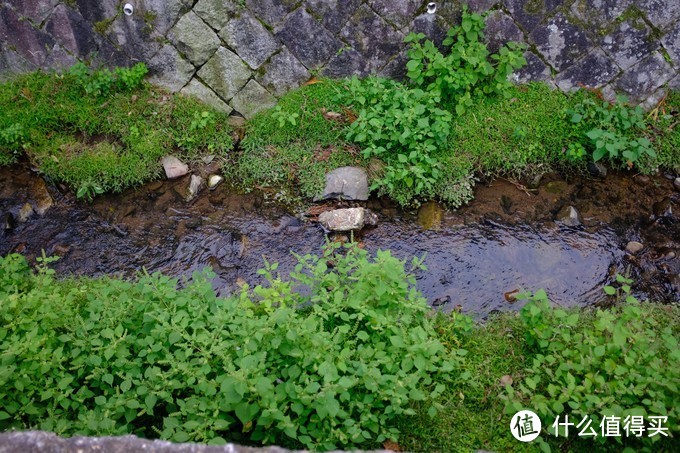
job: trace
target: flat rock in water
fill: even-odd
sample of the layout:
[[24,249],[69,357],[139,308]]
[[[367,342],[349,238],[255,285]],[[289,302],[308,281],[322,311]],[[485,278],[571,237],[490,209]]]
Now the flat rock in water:
[[174,179],[186,175],[189,171],[188,165],[187,165],[174,156],[170,155],[163,157],[162,164],[165,172],[168,179]]
[[564,225],[573,227],[581,225],[582,223],[580,215],[577,210],[573,206],[567,205],[562,208],[556,216],[555,221]]
[[359,230],[363,228],[365,224],[365,218],[366,210],[363,208],[347,208],[323,212],[319,215],[318,220],[326,230],[339,232]]
[[635,254],[642,250],[645,246],[641,243],[636,241],[630,241],[626,246],[626,251],[631,254]]
[[326,186],[320,199],[338,199],[364,201],[368,199],[369,194],[367,174],[364,169],[350,166],[337,168],[326,175]]

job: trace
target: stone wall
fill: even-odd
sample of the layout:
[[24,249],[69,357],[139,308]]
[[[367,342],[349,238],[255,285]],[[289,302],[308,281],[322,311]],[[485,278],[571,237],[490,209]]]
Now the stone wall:
[[[0,0],[0,77],[41,68],[64,69],[78,60],[109,66],[121,66],[144,60],[149,66],[153,83],[195,96],[226,112],[236,111],[247,117],[276,103],[276,98],[317,74],[333,77],[374,74],[402,78],[407,55],[403,39],[410,31],[421,32],[440,42],[449,27],[460,19],[461,3],[468,3],[473,11],[491,11],[487,17],[487,41],[493,50],[508,39],[528,43],[527,66],[516,74],[516,81],[544,80],[566,91],[582,85],[601,88],[607,93],[623,92],[636,101],[651,105],[669,88],[680,88],[680,0],[480,0],[435,2],[436,12],[428,13],[428,2],[420,0],[128,0]],[[122,13],[125,2],[134,5],[132,16]]]

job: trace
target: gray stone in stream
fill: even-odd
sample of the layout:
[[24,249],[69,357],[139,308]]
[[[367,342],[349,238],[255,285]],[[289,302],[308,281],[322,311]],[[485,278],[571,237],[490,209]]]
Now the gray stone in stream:
[[203,66],[198,72],[198,76],[210,87],[225,100],[230,100],[242,88],[243,88],[250,77],[251,72],[247,65],[235,54],[222,46],[215,53]]
[[367,60],[369,70],[378,70],[387,64],[392,57],[400,52],[404,35],[396,30],[370,8],[366,5],[362,5],[355,13],[340,33],[341,37]]
[[230,20],[218,34],[226,43],[231,48],[253,69],[257,69],[279,48],[280,44],[256,18],[246,11],[239,16]]
[[572,24],[565,15],[559,13],[551,19],[545,27],[536,28],[531,35],[531,39],[535,43],[538,50],[552,67],[559,71],[565,69],[580,57],[586,54],[591,45],[590,39],[586,35],[585,31]]
[[628,242],[625,248],[626,251],[631,254],[636,254],[641,251],[644,247],[645,246],[641,243],[637,241],[631,241],[629,242]]
[[186,55],[189,60],[196,65],[201,65],[205,63],[218,48],[220,44],[219,39],[213,30],[194,12],[190,11],[181,18],[168,34],[168,38],[176,47],[181,52]]
[[663,45],[672,61],[676,67],[680,67],[680,20],[675,25],[661,40],[662,45]]
[[654,52],[653,54],[630,69],[616,81],[616,88],[626,94],[634,102],[640,101],[670,80],[676,73],[672,66],[666,61],[660,52]]
[[558,87],[564,92],[575,90],[582,86],[586,86],[594,88],[599,88],[611,81],[620,73],[620,68],[600,49],[596,49],[575,64],[562,72],[556,77],[555,81]]
[[525,51],[524,56],[528,64],[517,70],[511,75],[511,79],[518,83],[523,84],[532,81],[551,81],[551,70],[537,55],[529,51]]
[[197,175],[191,175],[190,183],[185,200],[189,202],[196,198],[200,192],[205,186],[205,182],[204,179]]
[[190,80],[196,70],[193,65],[182,58],[175,48],[171,45],[167,44],[148,62],[149,72],[148,81],[165,88],[173,92],[177,92]]
[[326,176],[326,185],[321,199],[338,199],[363,201],[368,200],[369,192],[368,179],[366,171],[362,168],[346,166],[338,168],[330,172]]
[[678,178],[675,178],[673,184],[676,190],[679,191],[680,191],[680,177],[676,177]]
[[287,47],[291,52],[297,58],[309,69],[317,68],[332,58],[345,45],[340,41],[334,35],[321,25],[308,13],[303,8],[299,8],[298,10],[291,14],[276,35]]
[[193,11],[197,14],[207,23],[213,28],[220,31],[237,10],[237,2],[231,2],[223,0],[199,0],[193,8]]
[[416,12],[423,4],[423,0],[374,0],[370,2],[370,7],[387,20],[400,29],[406,26],[410,23]]
[[572,206],[566,205],[559,211],[555,219],[555,221],[562,224],[567,226],[574,227],[581,225],[582,221],[580,215],[576,209]]
[[274,107],[277,101],[275,97],[254,80],[250,80],[243,89],[234,96],[232,100],[232,104],[233,108],[247,119],[251,119],[256,114],[264,110]]
[[499,10],[491,12],[485,19],[486,26],[484,31],[485,37],[485,41],[490,52],[497,53],[501,46],[510,41],[521,42],[524,40],[524,36],[511,17]]
[[325,230],[330,231],[339,232],[354,231],[361,230],[365,224],[365,208],[360,207],[358,208],[353,208],[339,209],[323,212],[319,215],[318,220]]
[[217,110],[229,114],[234,110],[213,91],[194,77],[180,92],[184,95],[194,97]]
[[644,13],[651,24],[657,28],[662,29],[680,18],[680,3],[676,0],[647,0],[643,1],[635,2],[640,10]]
[[658,47],[658,42],[650,40],[650,28],[642,21],[640,20],[635,22],[631,21],[626,21],[622,23],[610,33],[603,37],[601,41],[602,48],[623,70],[627,70],[648,55]]
[[333,32],[339,32],[351,16],[361,4],[361,0],[306,0],[307,9],[315,16],[319,18],[323,26]]
[[163,157],[161,162],[163,166],[167,179],[173,179],[178,178],[185,175],[190,171],[187,165],[174,156],[170,155]]
[[292,54],[284,45],[281,51],[272,57],[262,68],[263,75],[258,78],[258,82],[274,95],[279,96],[299,86],[306,81],[310,79],[311,75],[307,69]]

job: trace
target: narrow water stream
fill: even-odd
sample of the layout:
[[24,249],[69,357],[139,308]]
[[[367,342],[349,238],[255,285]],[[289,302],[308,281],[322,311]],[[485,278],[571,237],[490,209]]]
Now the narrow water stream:
[[[262,282],[256,272],[262,265],[264,257],[271,262],[279,262],[282,274],[289,272],[297,261],[292,254],[318,253],[327,239],[320,226],[304,220],[280,206],[265,202],[262,194],[236,194],[223,185],[212,191],[205,191],[195,202],[188,204],[182,199],[187,180],[153,183],[120,195],[101,197],[92,204],[76,201],[70,193],[48,185],[54,204],[41,216],[35,213],[24,223],[18,222],[0,233],[0,255],[17,251],[31,258],[38,257],[43,249],[49,254],[63,256],[54,266],[61,275],[117,275],[132,277],[143,268],[175,276],[190,276],[192,272],[210,266],[218,273],[213,286],[221,294],[228,294],[244,281],[253,284]],[[538,198],[523,206],[524,195],[508,184],[495,187],[517,198],[515,211],[498,209],[499,214],[485,206],[485,198],[498,198],[498,194],[480,193],[479,204],[453,213],[436,211],[434,224],[423,221],[422,216],[400,212],[388,203],[375,200],[369,203],[381,218],[378,226],[361,234],[358,239],[367,250],[389,249],[400,258],[426,255],[427,270],[417,273],[418,287],[430,302],[448,311],[460,305],[464,312],[484,316],[492,311],[517,308],[503,294],[517,290],[545,289],[553,301],[564,306],[593,304],[602,299],[601,287],[611,280],[614,272],[631,269],[641,275],[646,267],[631,260],[624,250],[627,239],[642,235],[631,218],[627,225],[619,218],[606,222],[591,216],[584,227],[573,228],[562,226],[548,219],[553,216],[550,206],[543,208]],[[18,218],[20,209],[27,203],[35,205],[45,187],[41,179],[25,167],[0,168],[0,215]],[[665,255],[662,263],[668,272],[657,270],[649,285],[638,288],[638,292],[666,302],[678,301],[678,292],[672,281],[679,265],[677,256]],[[671,219],[671,235],[678,233],[677,218]],[[552,192],[546,191],[545,203],[551,203]],[[505,200],[506,208],[512,201]]]

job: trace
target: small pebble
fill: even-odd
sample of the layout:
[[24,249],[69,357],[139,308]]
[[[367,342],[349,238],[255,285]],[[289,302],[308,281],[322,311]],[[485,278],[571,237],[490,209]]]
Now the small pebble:
[[630,241],[626,246],[626,251],[631,254],[636,254],[644,248],[644,246],[642,243],[635,241]]

